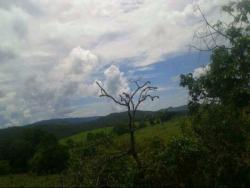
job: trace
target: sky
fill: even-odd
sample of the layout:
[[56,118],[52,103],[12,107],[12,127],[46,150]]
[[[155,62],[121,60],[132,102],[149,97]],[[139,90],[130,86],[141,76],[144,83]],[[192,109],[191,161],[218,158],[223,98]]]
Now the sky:
[[208,53],[200,53],[188,47],[194,42],[193,33],[204,26],[200,14],[197,10],[198,5],[209,21],[214,22],[222,16],[220,8],[229,0],[82,0],[0,0],[0,128],[19,126],[46,119],[74,117],[81,117],[105,115],[114,112],[126,110],[115,105],[109,100],[98,97],[99,90],[94,81],[99,80],[111,95],[118,95],[122,90],[131,88],[130,80],[151,81],[153,85],[158,87],[157,94],[161,97],[157,101],[143,103],[141,110],[153,110],[186,104],[188,100],[187,91],[179,86],[179,78],[180,74],[192,72],[199,75],[210,61]]

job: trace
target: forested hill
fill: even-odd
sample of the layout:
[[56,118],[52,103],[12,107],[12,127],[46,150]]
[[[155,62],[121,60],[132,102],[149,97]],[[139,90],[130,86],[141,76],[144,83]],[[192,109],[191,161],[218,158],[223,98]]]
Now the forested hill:
[[[58,139],[65,137],[87,130],[90,130],[98,128],[115,126],[122,123],[126,123],[128,118],[127,116],[127,112],[121,112],[119,113],[113,113],[106,116],[87,117],[83,118],[74,118],[56,119],[40,121],[35,123],[18,127],[13,127],[2,129],[0,129],[0,143],[19,137],[26,129],[33,128],[38,128],[49,132],[54,134]],[[164,115],[172,113],[172,115],[180,115],[185,114],[187,110],[187,106],[181,106],[177,107],[171,107],[157,111],[137,111],[137,122],[149,118],[159,116],[159,114]]]

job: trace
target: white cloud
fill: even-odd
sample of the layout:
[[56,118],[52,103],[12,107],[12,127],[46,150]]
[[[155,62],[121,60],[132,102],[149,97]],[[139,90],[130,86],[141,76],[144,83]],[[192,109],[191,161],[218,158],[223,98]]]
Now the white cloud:
[[112,65],[104,71],[105,78],[104,85],[104,86],[111,95],[115,95],[117,96],[123,92],[128,92],[129,90],[128,82],[126,78],[124,77],[124,73],[121,72],[117,66],[113,65]]
[[98,89],[94,81],[102,75],[104,67],[109,67],[104,73],[104,79],[103,84],[114,94],[120,93],[123,89],[128,90],[126,75],[119,70],[119,63],[129,59],[131,67],[143,67],[157,62],[167,55],[174,53],[180,53],[187,50],[186,45],[190,43],[193,32],[199,24],[200,17],[193,9],[194,4],[199,4],[210,20],[217,19],[219,6],[228,1],[206,0],[181,0],[177,1],[169,0],[111,0],[107,1],[99,0],[7,0],[0,0],[0,84],[1,88],[0,101],[0,123],[6,126],[23,124],[38,120],[64,116],[75,111],[74,105],[85,97],[97,95]]
[[209,64],[203,67],[200,67],[196,68],[193,72],[193,77],[195,78],[199,78],[206,75],[207,73],[210,69],[210,65]]
[[88,96],[97,96],[98,89],[91,76],[93,69],[97,69],[98,65],[98,57],[91,52],[80,47],[76,47],[70,52],[68,56],[54,65],[54,67],[47,71],[40,71],[32,72],[23,78],[22,85],[18,85],[12,84],[10,90],[19,91],[17,92],[8,92],[7,95],[1,95],[0,102],[0,113],[8,123],[8,125],[18,125],[29,122],[45,119],[58,117],[62,117],[72,112],[72,104],[76,101]]
[[84,49],[80,47],[77,47],[72,49],[68,57],[64,58],[60,63],[56,65],[52,74],[51,75],[54,79],[63,80],[78,81],[78,82],[82,81],[86,78],[92,73],[93,73],[95,68],[97,70],[99,61],[97,56],[90,51]]

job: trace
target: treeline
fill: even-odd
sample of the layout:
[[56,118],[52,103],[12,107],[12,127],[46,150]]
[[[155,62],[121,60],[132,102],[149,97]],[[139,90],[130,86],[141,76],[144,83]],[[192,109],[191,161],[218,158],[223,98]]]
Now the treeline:
[[38,174],[47,174],[56,173],[60,172],[67,167],[67,162],[69,157],[68,148],[59,144],[58,141],[54,135],[39,129],[34,128],[25,130],[20,137],[15,139],[6,141],[6,143],[1,145],[0,152],[0,175],[8,174],[13,173],[25,173],[30,172]]
[[[31,172],[37,174],[50,174],[59,173],[68,168],[70,144],[67,146],[59,144],[58,140],[55,135],[47,132],[38,128],[29,128],[24,130],[21,134],[14,139],[10,139],[5,141],[0,144],[0,175],[3,175],[12,173],[24,173]],[[139,121],[137,125],[138,129],[143,128],[165,122],[175,117],[181,116],[185,114],[185,111],[177,112],[160,111],[160,112],[145,115],[144,118]],[[121,122],[115,125],[114,125],[111,133],[109,137],[116,135],[120,135],[128,133],[127,126],[126,122],[122,123]],[[87,140],[91,139],[92,140],[96,137],[102,137],[104,133],[96,134],[88,133]]]
[[[151,114],[147,114],[143,116],[145,117],[139,119],[136,123],[136,130],[151,126],[162,124],[174,118],[182,117],[187,115],[187,111],[184,105],[183,109],[182,109],[178,111],[172,111],[167,109],[165,110],[161,110]],[[112,132],[118,135],[120,135],[125,134],[129,132],[129,129],[126,121],[122,122],[122,121],[113,126]]]
[[[78,133],[85,131],[93,130],[99,128],[111,127],[115,125],[119,125],[122,122],[126,123],[128,121],[127,112],[123,112],[119,113],[115,113],[111,114],[102,117],[82,118],[70,118],[62,119],[48,120],[39,122],[29,125],[8,128],[4,129],[0,129],[0,149],[2,144],[9,141],[7,140],[12,140],[21,137],[27,129],[37,128],[55,135],[59,139],[71,136]],[[150,116],[155,116],[155,114],[161,113],[166,110],[161,110],[159,111],[137,111],[136,121],[141,121]],[[176,112],[182,114],[186,114],[187,110],[186,106],[179,107],[166,109],[169,113]]]

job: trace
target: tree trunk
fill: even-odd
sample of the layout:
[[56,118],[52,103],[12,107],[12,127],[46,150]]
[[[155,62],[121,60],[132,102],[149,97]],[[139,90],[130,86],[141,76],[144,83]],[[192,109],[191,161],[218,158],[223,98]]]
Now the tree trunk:
[[131,116],[131,114],[128,116],[130,117],[129,120],[130,136],[130,144],[131,144],[130,148],[130,152],[132,156],[136,162],[138,169],[141,170],[142,166],[141,162],[138,156],[138,154],[136,149],[136,145],[135,134],[134,136],[135,132],[135,128],[134,121],[135,121],[134,117]]

